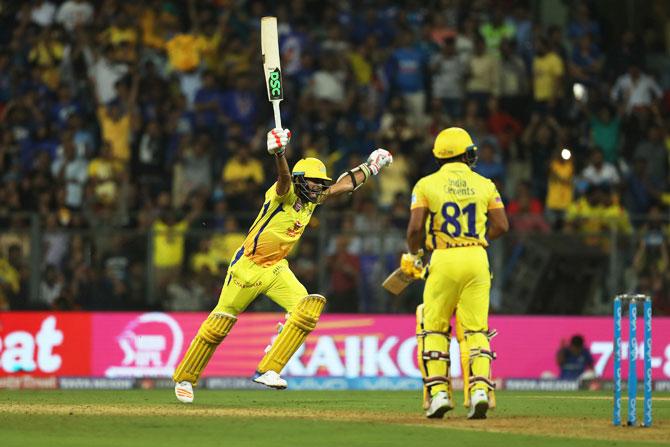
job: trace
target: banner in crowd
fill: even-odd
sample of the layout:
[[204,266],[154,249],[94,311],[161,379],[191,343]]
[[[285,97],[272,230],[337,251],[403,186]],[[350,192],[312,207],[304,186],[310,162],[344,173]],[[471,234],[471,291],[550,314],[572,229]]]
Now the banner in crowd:
[[[27,375],[36,377],[65,376],[121,378],[144,377],[169,377],[207,313],[88,313],[0,312],[0,376]],[[283,371],[286,376],[310,378],[340,377],[346,379],[378,377],[387,378],[416,378],[420,376],[416,358],[415,319],[409,315],[323,315],[317,328]],[[491,341],[499,357],[492,365],[495,378],[536,378],[557,376],[556,351],[575,334],[583,335],[594,359],[596,376],[612,379],[612,317],[492,316],[489,325],[500,333]],[[265,349],[277,332],[277,324],[285,319],[282,314],[248,313],[241,316],[205,371],[204,377],[247,377],[252,375]],[[670,318],[656,317],[653,326],[652,362],[653,378],[659,380],[670,378]],[[642,330],[638,335],[639,372],[642,372]],[[460,362],[453,361],[451,377],[461,377]],[[450,345],[451,359],[459,359],[458,343]],[[628,344],[623,342],[622,357],[625,361],[628,356]]]

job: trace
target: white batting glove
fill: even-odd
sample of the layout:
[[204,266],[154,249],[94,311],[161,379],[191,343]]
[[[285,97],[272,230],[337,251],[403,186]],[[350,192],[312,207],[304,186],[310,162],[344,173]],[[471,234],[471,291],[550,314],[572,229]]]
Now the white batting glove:
[[268,153],[273,155],[276,154],[280,155],[284,153],[285,149],[289,142],[291,137],[291,133],[289,129],[284,129],[276,128],[267,133],[267,149]]
[[393,160],[391,153],[384,149],[378,148],[370,154],[366,162],[370,170],[373,175],[377,175],[383,168],[388,166],[392,164]]

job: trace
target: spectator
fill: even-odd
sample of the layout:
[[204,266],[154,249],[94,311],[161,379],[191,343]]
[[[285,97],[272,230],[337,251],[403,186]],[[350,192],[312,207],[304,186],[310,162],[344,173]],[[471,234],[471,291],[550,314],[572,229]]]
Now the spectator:
[[54,309],[59,301],[63,298],[65,285],[63,277],[56,267],[52,265],[47,265],[43,280],[40,285],[40,304],[47,309]]
[[0,257],[0,310],[20,309],[25,302],[24,292],[24,270],[20,245],[11,245],[7,257]]
[[234,155],[228,160],[224,166],[222,174],[222,179],[224,186],[224,191],[233,202],[240,205],[249,197],[259,190],[265,179],[263,167],[259,160],[250,157],[250,153],[243,143],[236,141],[231,146],[231,151]]
[[64,27],[68,32],[73,33],[80,27],[88,24],[93,21],[94,9],[92,5],[86,0],[67,0],[60,6],[56,14],[56,21]]
[[618,116],[613,116],[612,110],[607,103],[602,103],[597,110],[597,114],[590,117],[590,124],[591,128],[590,139],[592,145],[601,148],[603,151],[605,161],[614,164],[618,163],[620,144],[620,120]]
[[30,17],[32,22],[42,27],[48,27],[52,25],[55,19],[56,13],[56,6],[51,2],[47,0],[38,0],[31,6]]
[[106,140],[101,145],[100,155],[92,160],[88,166],[88,179],[95,193],[95,199],[97,203],[103,206],[111,206],[117,203],[119,192],[119,186],[121,177],[123,170],[123,165],[119,160],[114,158],[111,146]]
[[456,52],[454,37],[447,37],[444,42],[441,52],[433,56],[430,64],[432,75],[432,89],[433,97],[440,100],[446,113],[453,118],[459,118],[462,113],[463,92],[464,80],[466,74],[465,67],[461,62]]
[[569,344],[562,340],[560,349],[557,354],[557,363],[560,369],[559,379],[566,380],[577,380],[583,378],[585,373],[592,372],[594,366],[594,362],[590,352],[584,345],[584,338],[580,335],[574,335],[571,339]]
[[548,171],[549,161],[556,148],[558,136],[561,130],[556,120],[552,116],[543,118],[537,113],[532,113],[529,124],[524,131],[522,137],[522,141],[527,151],[530,152],[531,175],[531,179],[533,191],[536,196],[543,200],[545,198],[548,178]]
[[579,3],[575,9],[576,13],[572,20],[569,22],[567,32],[568,38],[575,42],[584,35],[592,35],[597,42],[600,38],[600,27],[599,23],[591,19],[589,8],[586,3]]
[[307,290],[316,290],[318,287],[318,270],[317,257],[314,244],[309,239],[301,241],[298,247],[298,252],[292,264],[292,269],[297,277]]
[[542,112],[553,111],[557,101],[561,96],[562,84],[562,80],[564,73],[564,63],[556,53],[549,49],[547,40],[543,38],[539,38],[536,43],[536,54],[533,60],[533,92],[536,110]]
[[505,177],[505,168],[502,162],[501,162],[499,154],[496,154],[493,144],[488,141],[484,141],[479,148],[479,157],[476,165],[473,170],[479,174],[493,181],[497,184],[504,185]]
[[566,149],[558,149],[554,151],[549,167],[549,176],[547,189],[546,208],[546,215],[549,222],[554,228],[558,228],[562,227],[566,211],[572,202],[573,198],[574,166],[572,155],[570,151]]
[[[510,219],[510,225],[513,231],[520,233],[549,233],[550,227],[544,218],[538,200],[532,197],[530,193],[530,188],[525,188],[518,188],[517,192],[517,196],[514,201],[510,203],[509,211]],[[537,211],[538,205],[540,209]],[[512,203],[515,205],[512,207]]]
[[611,92],[611,99],[617,104],[622,106],[628,115],[632,114],[636,109],[653,107],[662,96],[662,91],[654,79],[640,70],[640,67],[633,63],[628,67],[628,71],[617,78]]
[[503,109],[511,114],[514,118],[519,119],[526,116],[525,112],[527,97],[529,90],[526,68],[522,59],[516,52],[515,42],[505,39],[500,43],[500,102]]
[[201,192],[210,193],[212,186],[212,159],[210,154],[211,140],[207,134],[201,134],[197,139],[194,144],[184,144],[181,149],[179,158],[174,167],[175,171],[173,187],[173,193],[177,206],[181,206],[190,195],[197,192]]
[[211,244],[212,244],[211,249],[218,263],[229,264],[233,258],[235,253],[242,245],[247,235],[241,231],[237,219],[231,216],[225,218],[223,229],[222,227],[223,233],[216,234],[213,238]]
[[195,116],[195,123],[198,128],[207,131],[216,131],[222,119],[221,103],[222,97],[222,92],[217,85],[216,80],[212,72],[207,71],[202,74],[202,84],[195,96],[194,102]]
[[506,39],[511,39],[517,34],[514,25],[510,22],[505,22],[502,8],[495,8],[492,17],[491,22],[481,25],[479,30],[486,43],[486,46],[490,52],[497,54],[499,50],[501,42]]
[[65,186],[66,190],[66,205],[75,209],[81,209],[84,192],[84,188],[88,175],[88,163],[85,158],[76,155],[75,151],[75,147],[70,136],[65,136],[62,145],[63,152],[54,161],[51,166],[51,173],[55,179]]
[[99,105],[97,111],[100,124],[102,140],[108,142],[111,146],[113,157],[126,165],[129,161],[131,157],[131,142],[132,132],[139,129],[141,124],[137,112],[135,103],[137,98],[138,78],[134,75],[131,90],[128,98],[124,101],[125,98],[120,98],[105,105],[107,106]]
[[175,312],[194,311],[200,311],[205,308],[205,304],[208,298],[204,288],[195,277],[182,272],[167,286],[167,299],[164,305],[165,309]]
[[648,131],[646,139],[638,144],[633,155],[635,159],[640,158],[646,160],[650,179],[652,183],[664,187],[667,181],[668,169],[668,153],[663,140],[663,128],[657,125],[652,125]]
[[585,183],[590,186],[600,186],[611,187],[619,185],[620,181],[620,177],[615,166],[605,161],[603,151],[599,148],[592,150],[589,164],[583,169],[581,177]]
[[628,210],[636,221],[643,220],[654,204],[660,201],[662,188],[662,184],[657,184],[648,172],[648,161],[644,158],[639,157],[634,160],[633,168],[628,175],[625,201]]
[[590,34],[584,34],[579,38],[578,42],[573,51],[570,66],[570,72],[574,81],[592,87],[596,86],[600,76],[604,63],[604,58],[598,46],[593,42]]
[[474,54],[470,60],[468,76],[466,87],[468,98],[477,101],[480,114],[485,110],[487,102],[491,96],[498,96],[499,92],[499,66],[497,58],[492,54],[486,51],[486,45],[484,40],[481,36],[477,36],[475,40]]
[[390,75],[393,91],[401,95],[409,114],[408,118],[411,123],[415,125],[422,123],[426,107],[426,96],[424,88],[424,83],[426,64],[424,55],[417,49],[413,45],[413,36],[409,30],[404,30],[399,33],[398,46],[393,52],[390,58]]
[[348,251],[348,247],[350,242],[346,236],[342,235],[337,238],[335,253],[331,255],[328,261],[329,267],[331,271],[330,286],[330,299],[328,304],[330,312],[356,312],[358,308],[358,289],[360,266],[359,258]]

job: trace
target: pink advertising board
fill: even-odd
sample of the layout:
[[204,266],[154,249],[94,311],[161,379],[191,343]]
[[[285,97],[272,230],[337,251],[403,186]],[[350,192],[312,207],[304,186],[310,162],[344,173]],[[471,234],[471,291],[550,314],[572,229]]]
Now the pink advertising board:
[[[287,376],[360,377],[420,377],[416,362],[415,320],[412,315],[356,315],[324,315],[305,345],[293,358],[284,372]],[[125,377],[169,376],[205,317],[206,313],[96,313],[92,315],[91,372],[92,376]],[[494,375],[498,378],[538,378],[547,373],[559,373],[555,361],[556,352],[562,340],[577,334],[583,335],[594,357],[596,373],[603,378],[612,378],[612,317],[560,317],[492,316],[489,325],[500,333],[491,343],[498,356],[494,364]],[[266,347],[276,333],[277,322],[283,321],[283,314],[244,313],[212,359],[204,376],[248,376],[252,374]],[[653,325],[652,371],[654,379],[670,379],[670,318],[655,317]],[[461,377],[459,362],[452,362],[452,377]],[[458,358],[458,343],[451,343],[452,358]],[[624,342],[623,359],[627,359],[628,347]],[[641,329],[637,340],[642,343]],[[638,365],[641,374],[641,356]]]

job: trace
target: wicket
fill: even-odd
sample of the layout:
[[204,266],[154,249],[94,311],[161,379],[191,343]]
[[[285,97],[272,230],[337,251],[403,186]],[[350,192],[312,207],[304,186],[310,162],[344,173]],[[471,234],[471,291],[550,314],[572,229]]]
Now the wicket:
[[622,302],[628,302],[629,328],[628,357],[628,417],[627,426],[637,426],[636,404],[638,379],[637,378],[636,362],[638,353],[637,336],[637,303],[643,301],[644,340],[643,358],[644,362],[643,382],[644,388],[643,422],[642,426],[649,427],[652,423],[652,372],[651,365],[652,315],[651,298],[647,295],[632,295],[624,294],[615,296],[613,309],[614,323],[614,391],[613,424],[617,426],[621,425],[621,408],[622,382],[621,359],[622,337]]

